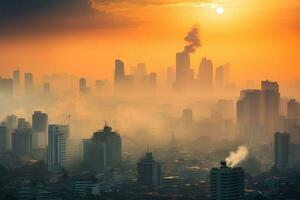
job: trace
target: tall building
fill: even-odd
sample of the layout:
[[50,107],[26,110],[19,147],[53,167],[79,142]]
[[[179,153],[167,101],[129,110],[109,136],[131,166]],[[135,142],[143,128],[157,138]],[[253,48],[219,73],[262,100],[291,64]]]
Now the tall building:
[[187,125],[191,125],[189,124],[193,123],[193,111],[190,109],[184,109],[182,113],[182,119],[184,124]]
[[146,68],[146,64],[144,63],[138,63],[137,66],[136,71],[136,75],[140,77],[142,76],[146,76],[147,75]]
[[0,78],[0,94],[6,96],[12,96],[13,94],[13,80],[11,79],[4,79]]
[[18,92],[20,88],[20,71],[18,70],[14,70],[13,73],[13,79],[14,91]]
[[277,132],[274,136],[274,153],[275,163],[275,167],[279,170],[285,169],[288,165],[289,159],[289,151],[290,139],[290,135],[287,133],[281,133]]
[[88,139],[84,139],[83,142],[83,162],[85,169],[90,171],[94,173],[99,173],[103,172],[108,168],[107,163],[107,156],[106,158],[107,152],[106,153],[107,149],[106,143],[93,137],[94,138]]
[[230,67],[229,63],[222,65],[216,68],[215,81],[215,83],[217,87],[221,87],[226,86],[229,82],[230,71]]
[[142,185],[155,186],[160,185],[162,182],[161,171],[161,167],[159,163],[154,160],[152,153],[148,152],[147,152],[145,156],[138,162],[137,167],[137,178],[138,183]]
[[115,167],[119,165],[121,161],[121,138],[119,134],[115,132],[113,132],[111,127],[110,127],[105,124],[103,130],[98,131],[94,133],[92,138],[83,140],[83,160],[86,169],[95,173],[99,173],[111,168],[111,167]]
[[7,137],[7,141],[8,149],[11,150],[12,148],[12,134],[15,128],[16,129],[18,126],[17,116],[15,115],[8,115],[6,118],[6,123],[8,135]]
[[35,111],[32,116],[32,120],[33,138],[33,148],[45,148],[47,144],[48,123],[48,115],[45,113],[40,112],[42,111]]
[[8,136],[8,132],[7,128],[6,123],[2,123],[0,127],[0,153],[3,153],[9,150],[8,141],[9,141],[8,138],[9,134]]
[[237,108],[236,113],[239,137],[250,143],[259,141],[265,137],[264,135],[263,122],[263,109],[262,94],[260,90],[243,90],[242,92],[241,90],[240,98],[237,102]]
[[198,79],[201,87],[208,89],[212,88],[213,84],[213,62],[205,57],[204,58],[203,57],[199,66],[199,70]]
[[25,87],[25,93],[29,93],[28,92],[30,93],[33,89],[33,74],[31,73],[25,73],[24,77],[25,79],[25,83],[24,81]]
[[157,74],[155,72],[151,72],[149,75],[149,84],[150,88],[155,89],[156,88],[157,78]]
[[180,88],[187,86],[194,80],[194,72],[192,68],[191,70],[190,58],[189,54],[185,52],[181,52],[176,54],[176,80],[175,87]]
[[270,136],[276,131],[279,118],[280,99],[279,86],[277,82],[263,81],[261,83],[262,96],[263,100],[263,114],[264,124],[266,128],[267,134]]
[[117,59],[115,61],[114,81],[115,87],[116,89],[120,89],[124,83],[125,79],[125,73],[124,64],[121,60]]
[[299,110],[300,112],[299,108],[300,110],[299,102],[298,102],[294,99],[290,99],[292,100],[288,101],[287,106],[287,117],[289,120],[293,120],[297,121],[299,117]]
[[23,156],[24,155],[30,155],[32,152],[32,129],[27,127],[22,127],[14,130],[12,136],[12,152],[17,155]]
[[221,162],[221,167],[219,168],[212,168],[210,174],[210,182],[211,199],[214,200],[243,200],[244,198],[244,171],[242,168],[238,167],[233,167],[233,168],[226,165],[226,162]]
[[90,90],[87,86],[87,82],[85,78],[81,78],[79,81],[79,90],[81,94],[87,94]]
[[69,138],[69,126],[67,125],[49,125],[48,128],[48,144],[47,159],[48,169],[52,170],[59,169],[66,166],[67,156],[67,149]]

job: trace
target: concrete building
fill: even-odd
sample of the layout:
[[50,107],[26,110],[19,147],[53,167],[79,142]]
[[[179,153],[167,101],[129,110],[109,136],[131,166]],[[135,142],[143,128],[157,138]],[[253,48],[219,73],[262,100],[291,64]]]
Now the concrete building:
[[67,150],[69,138],[69,126],[67,125],[49,125],[48,128],[48,144],[47,159],[48,169],[52,170],[59,169],[63,167],[65,167],[66,163],[67,155]]
[[198,80],[202,89],[211,89],[213,85],[213,62],[205,57],[204,58],[203,57],[199,66],[199,69]]
[[47,146],[47,142],[48,124],[48,115],[45,113],[40,112],[42,111],[35,111],[32,116],[32,120],[33,138],[33,148],[44,148]]
[[274,136],[274,152],[275,166],[278,170],[282,170],[288,167],[289,159],[289,153],[290,139],[290,135],[287,133],[281,133],[277,132]]
[[160,185],[162,182],[161,171],[161,167],[159,163],[154,160],[152,153],[148,152],[138,163],[137,165],[138,183],[142,185],[155,186]]
[[32,92],[33,88],[33,74],[31,73],[25,73],[24,78],[25,80],[24,85],[25,83],[25,94],[30,93]]
[[242,168],[238,167],[228,167],[225,162],[221,162],[221,167],[219,168],[212,168],[210,174],[210,182],[211,199],[214,200],[243,200],[244,196],[244,171]]
[[23,156],[24,155],[30,155],[32,152],[32,129],[30,128],[18,128],[14,130],[12,136],[12,152],[17,155]]

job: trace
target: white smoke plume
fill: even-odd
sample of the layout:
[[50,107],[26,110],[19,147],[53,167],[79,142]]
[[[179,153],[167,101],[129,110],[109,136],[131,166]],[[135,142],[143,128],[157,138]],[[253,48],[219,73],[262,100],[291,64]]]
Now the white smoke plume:
[[230,154],[225,160],[227,164],[229,167],[233,167],[235,166],[246,158],[248,154],[249,149],[248,148],[246,145],[243,145],[238,147],[237,151],[234,151],[230,152]]

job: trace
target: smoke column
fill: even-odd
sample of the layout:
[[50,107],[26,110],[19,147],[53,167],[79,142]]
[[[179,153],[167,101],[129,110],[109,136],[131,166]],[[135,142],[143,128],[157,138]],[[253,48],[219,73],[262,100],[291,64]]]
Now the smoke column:
[[235,166],[246,158],[248,154],[248,147],[245,145],[243,145],[238,147],[237,151],[230,152],[230,155],[225,159],[227,163],[227,164],[229,167],[233,167]]
[[185,47],[183,52],[186,53],[191,53],[195,52],[197,48],[201,47],[201,42],[199,36],[199,31],[197,27],[195,25],[187,35],[186,34],[185,40],[188,44]]

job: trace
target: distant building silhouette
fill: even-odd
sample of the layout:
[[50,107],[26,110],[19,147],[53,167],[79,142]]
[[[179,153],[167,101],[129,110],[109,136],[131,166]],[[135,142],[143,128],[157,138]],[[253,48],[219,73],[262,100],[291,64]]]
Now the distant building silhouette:
[[279,171],[288,167],[289,159],[289,153],[290,139],[290,135],[287,133],[281,133],[277,132],[274,136],[274,152],[275,162],[275,166]]
[[32,152],[32,129],[28,127],[19,127],[13,131],[12,138],[12,152],[17,155],[23,156],[24,155],[30,155]]
[[13,80],[11,79],[4,79],[0,78],[0,94],[2,94],[4,96],[12,96],[13,94],[13,88],[14,88],[13,84]]
[[182,113],[182,119],[184,124],[187,125],[191,125],[193,122],[193,113],[191,109],[184,109]]
[[159,163],[154,160],[152,153],[148,152],[147,152],[145,156],[138,162],[137,166],[138,180],[137,180],[139,184],[143,185],[154,186],[160,185],[162,182],[161,167]]
[[191,70],[190,58],[189,53],[186,52],[176,53],[176,78],[175,87],[179,89],[184,88],[185,88],[191,84],[191,83],[194,79],[194,72],[192,68]]
[[215,83],[217,87],[222,87],[226,86],[229,82],[230,71],[230,67],[229,63],[222,65],[216,68],[215,79]]
[[48,115],[45,113],[40,112],[42,111],[35,111],[33,115],[32,116],[32,120],[33,138],[33,148],[45,148],[47,145],[48,124]]
[[233,168],[226,165],[226,162],[221,162],[221,167],[219,168],[212,168],[210,174],[210,183],[211,199],[214,200],[240,200],[244,199],[244,171],[242,168],[238,167],[233,167]]
[[121,150],[122,146],[121,141],[121,136],[117,133],[112,131],[112,128],[105,124],[104,128],[94,133],[92,139],[87,139],[83,141],[83,159],[84,161],[91,171],[102,172],[106,169],[119,166],[121,162],[121,154],[122,154]]
[[9,151],[10,150],[12,149],[12,134],[15,128],[16,129],[18,127],[18,123],[17,116],[15,115],[8,115],[6,118],[7,134],[8,134],[7,139],[7,143]]
[[8,145],[9,140],[8,138],[10,135],[9,136],[8,131],[6,123],[2,123],[0,127],[0,153],[3,153],[9,151],[9,143]]
[[299,102],[298,102],[294,99],[292,99],[288,101],[287,106],[287,117],[289,120],[293,120],[297,121],[299,117],[299,113],[300,109]]
[[67,125],[53,125],[53,124],[48,126],[48,142],[47,159],[48,169],[52,170],[59,169],[66,166],[67,156],[67,150],[69,139],[69,126]]
[[123,83],[124,85],[125,77],[125,73],[124,64],[121,60],[117,59],[115,61],[115,65],[114,78],[115,88],[118,89],[122,88]]
[[79,90],[81,94],[86,94],[90,92],[90,90],[87,86],[87,82],[85,78],[81,78],[79,81]]
[[20,82],[21,84],[20,75],[20,71],[18,70],[14,70],[13,73],[13,80],[14,90],[17,94],[19,92],[20,88]]
[[33,74],[31,73],[25,73],[24,77],[25,81],[24,83],[25,85],[25,94],[31,93],[33,89]]
[[199,71],[198,78],[200,85],[203,89],[211,89],[213,85],[213,62],[205,57],[204,58],[203,57],[199,66]]

